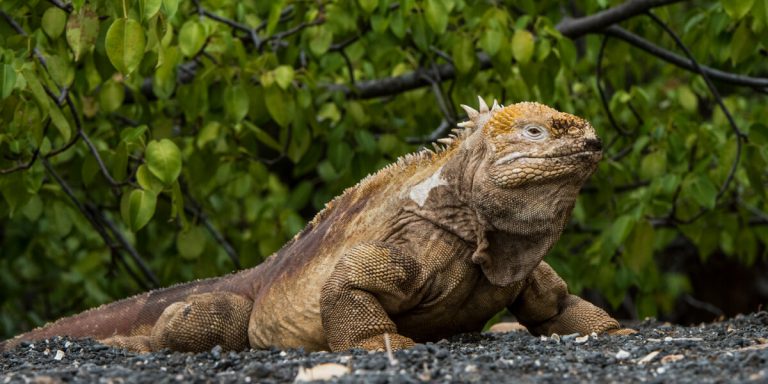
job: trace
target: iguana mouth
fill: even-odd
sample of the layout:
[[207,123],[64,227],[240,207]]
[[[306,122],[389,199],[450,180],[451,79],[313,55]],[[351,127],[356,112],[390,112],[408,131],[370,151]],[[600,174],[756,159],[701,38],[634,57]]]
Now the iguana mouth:
[[585,150],[583,151],[579,151],[563,154],[552,155],[538,156],[528,155],[518,152],[514,152],[507,155],[501,158],[494,163],[494,165],[499,165],[508,164],[516,160],[521,159],[551,159],[564,158],[575,157],[583,155],[590,155],[588,156],[600,155],[603,153],[598,150]]

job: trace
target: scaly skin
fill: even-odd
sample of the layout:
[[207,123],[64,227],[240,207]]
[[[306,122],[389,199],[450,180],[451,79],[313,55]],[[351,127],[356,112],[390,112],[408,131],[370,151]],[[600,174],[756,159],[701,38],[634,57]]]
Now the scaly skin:
[[496,105],[490,110],[481,99],[480,112],[463,105],[471,119],[436,152],[425,150],[405,157],[359,183],[328,204],[303,231],[260,266],[227,276],[194,282],[143,294],[67,318],[4,342],[0,348],[8,348],[23,340],[34,340],[57,335],[97,338],[105,343],[143,352],[167,348],[185,351],[204,351],[218,344],[226,349],[303,347],[308,350],[384,349],[386,334],[395,350],[462,332],[480,330],[487,320],[506,306],[533,334],[623,332],[618,323],[602,310],[568,292],[566,284],[542,259],[559,237],[568,220],[580,187],[594,170],[601,156],[601,144],[587,121],[536,103],[521,103],[502,108]]

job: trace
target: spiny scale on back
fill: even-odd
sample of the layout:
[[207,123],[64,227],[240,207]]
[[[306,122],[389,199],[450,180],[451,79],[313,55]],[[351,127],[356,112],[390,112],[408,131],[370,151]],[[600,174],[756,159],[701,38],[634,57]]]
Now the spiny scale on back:
[[[355,185],[347,188],[343,192],[327,203],[325,207],[311,220],[311,226],[314,226],[322,220],[327,217],[338,201],[351,192],[359,189],[366,190],[372,182],[381,182],[395,176],[401,178],[408,175],[407,170],[431,164],[441,157],[450,154],[453,149],[458,147],[460,143],[478,129],[483,127],[496,113],[503,111],[505,107],[494,100],[491,108],[479,94],[478,97],[479,106],[477,110],[465,104],[460,105],[466,112],[469,120],[457,124],[458,128],[453,129],[451,134],[432,143],[434,150],[425,147],[419,151],[401,156],[396,161],[373,173],[368,175]],[[546,106],[533,102],[522,102],[515,105],[527,110]],[[293,239],[294,241],[301,233],[300,231]]]

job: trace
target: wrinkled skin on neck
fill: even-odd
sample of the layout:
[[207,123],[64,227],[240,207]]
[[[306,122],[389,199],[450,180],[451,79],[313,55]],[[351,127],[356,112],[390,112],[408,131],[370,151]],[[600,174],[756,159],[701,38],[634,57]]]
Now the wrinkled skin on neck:
[[463,201],[468,203],[477,215],[476,229],[473,237],[478,249],[472,256],[472,261],[479,265],[490,282],[498,286],[508,286],[524,279],[540,262],[557,240],[568,221],[580,188],[596,168],[601,156],[601,145],[589,123],[582,119],[535,103],[521,103],[506,107],[496,112],[457,148],[456,156],[446,166],[446,173],[464,180],[453,185],[462,186],[456,195]]

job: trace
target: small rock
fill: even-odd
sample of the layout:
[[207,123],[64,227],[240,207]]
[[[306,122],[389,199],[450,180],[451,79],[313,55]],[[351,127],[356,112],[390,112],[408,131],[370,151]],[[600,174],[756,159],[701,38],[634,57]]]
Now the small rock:
[[342,376],[350,372],[348,367],[340,364],[332,363],[327,363],[325,364],[321,364],[311,368],[307,368],[299,367],[299,371],[295,379],[295,382],[305,382],[323,380],[329,380],[333,378]]
[[470,364],[465,367],[464,372],[469,373],[477,372],[477,366],[473,364]]
[[588,341],[590,336],[589,335],[585,335],[583,336],[577,337],[574,339],[574,343],[578,344],[582,344],[587,342]]
[[54,360],[58,361],[62,360],[65,355],[65,353],[61,350],[57,350],[55,356],[54,355]]
[[550,337],[551,339],[557,343],[559,343],[561,339],[560,335],[556,334],[558,333],[553,333]]
[[210,352],[214,359],[218,359],[217,360],[221,358],[222,348],[220,345],[217,345],[213,347]]
[[621,349],[615,354],[615,358],[620,361],[623,360],[625,360],[631,357],[631,355],[629,352],[622,349]]
[[661,363],[663,364],[667,364],[673,362],[681,360],[685,357],[681,354],[675,354],[673,355],[669,355],[665,356],[661,359]]
[[657,350],[649,353],[645,356],[636,362],[639,366],[640,365],[646,364],[652,361],[660,352],[661,351]]

